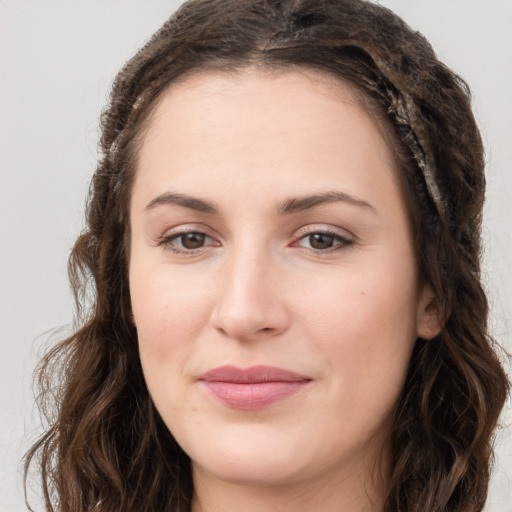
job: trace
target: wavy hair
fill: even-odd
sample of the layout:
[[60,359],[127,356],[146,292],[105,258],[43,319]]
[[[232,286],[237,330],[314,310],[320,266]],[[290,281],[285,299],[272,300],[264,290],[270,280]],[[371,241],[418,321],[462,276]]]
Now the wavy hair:
[[130,227],[128,213],[137,153],[149,115],[168,86],[192,73],[210,70],[234,71],[255,65],[265,69],[294,67],[314,69],[348,83],[380,127],[397,160],[414,232],[414,240],[420,276],[432,286],[444,327],[436,339],[416,341],[403,391],[395,408],[391,436],[392,464],[385,505],[385,512],[481,512],[486,499],[493,451],[493,436],[508,390],[507,379],[487,330],[488,306],[480,275],[481,223],[485,184],[482,141],[470,107],[470,92],[464,81],[439,61],[426,39],[386,8],[360,0],[191,0],[185,3],[123,68],[113,84],[109,105],[102,115],[101,156],[90,187],[85,228],[73,247],[68,270],[78,309],[74,333],[49,351],[38,368],[41,410],[49,422],[45,432],[26,455],[25,481],[32,462],[40,468],[46,506],[49,512],[188,512],[193,488],[189,458],[177,444],[156,411],[145,384],[138,353],[137,334],[131,320],[128,276]]

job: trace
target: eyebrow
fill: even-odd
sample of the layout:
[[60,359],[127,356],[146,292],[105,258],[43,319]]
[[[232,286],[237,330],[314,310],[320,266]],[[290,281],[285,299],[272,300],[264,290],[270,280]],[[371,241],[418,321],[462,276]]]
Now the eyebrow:
[[287,199],[279,206],[278,211],[280,215],[293,213],[310,209],[320,205],[336,202],[343,202],[366,209],[374,213],[377,213],[376,209],[368,202],[340,191],[328,191],[326,192],[312,195],[308,195],[296,198]]
[[219,211],[215,203],[183,194],[179,193],[167,192],[155,198],[146,206],[145,210],[150,210],[158,206],[172,204],[177,205],[194,210],[213,215],[218,215]]
[[[340,191],[326,191],[328,192],[286,199],[278,207],[278,215],[290,214],[311,209],[320,205],[336,202],[341,202],[363,208],[377,214],[376,209],[368,202]],[[171,192],[167,192],[158,196],[147,205],[145,209],[150,210],[158,206],[165,205],[176,205],[211,215],[219,215],[220,210],[214,202],[180,193]]]

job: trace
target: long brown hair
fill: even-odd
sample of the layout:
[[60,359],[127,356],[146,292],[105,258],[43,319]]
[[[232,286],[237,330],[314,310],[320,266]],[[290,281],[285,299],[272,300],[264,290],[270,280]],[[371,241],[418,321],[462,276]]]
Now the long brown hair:
[[384,131],[398,162],[415,236],[415,248],[421,277],[433,287],[444,328],[434,340],[417,340],[402,395],[396,405],[391,435],[392,467],[385,505],[385,512],[477,512],[483,509],[489,481],[493,435],[509,386],[487,330],[488,307],[480,276],[480,227],[485,188],[483,146],[470,106],[470,93],[464,81],[439,61],[427,41],[389,10],[362,0],[194,0],[186,2],[124,67],[114,82],[109,105],[102,117],[101,158],[93,178],[88,201],[87,226],[72,250],[68,269],[77,304],[76,332],[49,351],[39,367],[40,405],[48,420],[48,429],[26,455],[26,471],[38,460],[47,510],[65,512],[141,512],[188,511],[193,488],[189,460],[161,420],[148,394],[139,360],[136,331],[130,319],[130,299],[127,273],[129,230],[128,209],[138,149],[148,117],[166,87],[191,73],[211,69],[234,70],[251,65],[264,67],[308,67],[348,82]]

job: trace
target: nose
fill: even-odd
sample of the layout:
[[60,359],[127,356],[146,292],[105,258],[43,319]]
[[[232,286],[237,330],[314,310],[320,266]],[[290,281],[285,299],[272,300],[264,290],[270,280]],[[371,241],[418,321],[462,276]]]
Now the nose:
[[219,294],[211,316],[211,325],[223,335],[238,341],[248,341],[271,337],[281,334],[288,329],[290,321],[284,298],[285,291],[278,277],[279,271],[271,261],[271,257],[261,252],[257,254],[250,251],[239,251],[226,261],[218,274],[220,283]]

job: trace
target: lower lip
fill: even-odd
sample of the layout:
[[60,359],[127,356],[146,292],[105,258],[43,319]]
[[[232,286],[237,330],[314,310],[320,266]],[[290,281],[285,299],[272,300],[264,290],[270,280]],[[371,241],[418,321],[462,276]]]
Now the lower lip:
[[279,381],[255,383],[237,383],[213,381],[204,382],[207,388],[214,398],[231,408],[246,410],[254,410],[264,408],[283,400],[297,393],[306,385],[311,381],[306,380],[301,381]]

